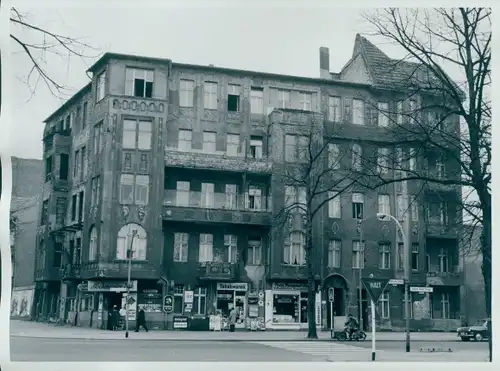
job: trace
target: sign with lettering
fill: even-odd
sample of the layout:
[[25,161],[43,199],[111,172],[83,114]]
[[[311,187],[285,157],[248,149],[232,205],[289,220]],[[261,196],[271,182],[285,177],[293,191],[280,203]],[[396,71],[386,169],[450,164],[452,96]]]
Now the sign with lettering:
[[176,329],[187,329],[188,327],[188,318],[186,317],[177,316],[173,318],[173,328]]
[[[87,291],[94,292],[127,292],[127,281],[88,281]],[[136,280],[131,280],[130,283],[131,284],[130,291],[135,292],[137,291],[138,281]]]
[[410,287],[410,292],[425,293],[431,293],[433,292],[433,288],[431,287]]
[[305,285],[301,283],[294,283],[292,282],[288,283],[280,282],[274,282],[276,283],[272,283],[272,289],[275,290],[288,290],[303,291],[307,291],[307,285]]
[[169,313],[171,313],[173,310],[174,300],[173,296],[169,295],[168,295],[164,297],[164,304],[163,308],[164,312]]
[[218,283],[217,286],[217,290],[226,290],[243,291],[247,291],[248,289],[248,284],[246,283]]
[[381,295],[385,289],[389,281],[389,279],[383,278],[375,278],[369,277],[371,278],[362,278],[362,281],[370,297],[374,303],[377,303]]
[[192,291],[185,291],[184,294],[184,302],[186,303],[190,303],[192,304],[194,300],[194,292]]
[[402,279],[390,279],[388,283],[388,284],[393,285],[402,285],[404,284],[404,280]]

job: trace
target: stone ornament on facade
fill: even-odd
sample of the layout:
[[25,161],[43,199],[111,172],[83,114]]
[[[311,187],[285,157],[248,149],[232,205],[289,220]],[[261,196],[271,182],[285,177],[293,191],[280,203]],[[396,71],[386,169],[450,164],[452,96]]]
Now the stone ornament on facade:
[[147,212],[146,207],[141,205],[141,206],[138,207],[138,217],[141,222],[144,220]]
[[124,205],[123,207],[122,205],[122,212],[124,221],[127,221],[130,214],[130,210],[128,206]]
[[383,237],[387,237],[387,236],[389,233],[389,229],[387,225],[385,224],[384,224],[381,230],[382,232]]
[[332,225],[332,231],[335,235],[336,234],[339,232],[339,227],[338,223],[334,221]]
[[417,224],[415,224],[412,229],[412,231],[413,235],[417,236],[419,231],[418,228]]

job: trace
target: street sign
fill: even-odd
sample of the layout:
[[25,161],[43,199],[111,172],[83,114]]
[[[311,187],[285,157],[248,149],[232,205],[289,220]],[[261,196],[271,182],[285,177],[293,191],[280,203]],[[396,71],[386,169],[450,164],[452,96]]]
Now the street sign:
[[431,287],[410,287],[410,292],[427,293],[431,293],[433,292],[433,288]]
[[389,279],[383,278],[375,278],[369,277],[371,278],[362,278],[362,281],[370,297],[374,303],[377,303],[380,296],[383,292],[389,281]]
[[402,279],[390,279],[388,283],[388,284],[393,285],[402,285],[404,284],[404,280]]
[[334,288],[330,287],[328,290],[328,297],[330,302],[334,302]]
[[169,313],[171,313],[173,310],[173,297],[170,295],[166,295],[164,298],[164,304],[163,308],[164,312]]

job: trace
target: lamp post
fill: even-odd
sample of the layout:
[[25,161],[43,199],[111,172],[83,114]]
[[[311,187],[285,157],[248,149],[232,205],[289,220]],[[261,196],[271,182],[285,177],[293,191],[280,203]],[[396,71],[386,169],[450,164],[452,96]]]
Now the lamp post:
[[[377,213],[377,219],[382,220],[388,218],[392,219],[396,224],[401,233],[404,245],[404,262],[405,284],[404,300],[405,302],[405,321],[406,343],[406,352],[410,352],[410,312],[409,289],[410,274],[409,249],[409,242],[406,237],[407,237],[403,227],[399,221],[393,216],[388,214],[381,213]],[[409,213],[405,219],[405,225],[409,232]]]
[[137,234],[137,230],[133,230],[132,233],[131,241],[128,249],[127,250],[128,269],[127,280],[127,295],[125,303],[125,307],[126,311],[125,318],[126,327],[125,338],[129,338],[129,307],[131,279],[131,265],[132,255],[133,249],[132,251],[133,243],[134,239]]

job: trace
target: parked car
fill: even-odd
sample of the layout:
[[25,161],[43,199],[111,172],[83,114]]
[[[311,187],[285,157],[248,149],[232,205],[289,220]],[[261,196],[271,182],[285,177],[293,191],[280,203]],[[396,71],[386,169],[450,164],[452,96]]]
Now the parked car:
[[457,335],[464,341],[468,341],[472,339],[476,341],[481,341],[490,337],[491,331],[491,320],[480,320],[476,322],[473,326],[461,327],[457,329]]

